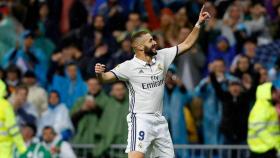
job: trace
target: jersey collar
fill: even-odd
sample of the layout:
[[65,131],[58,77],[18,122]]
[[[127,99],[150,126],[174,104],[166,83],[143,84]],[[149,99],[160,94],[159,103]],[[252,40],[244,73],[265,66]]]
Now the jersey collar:
[[140,64],[144,66],[150,65],[150,66],[155,64],[156,62],[156,56],[154,56],[152,60],[152,64],[150,64],[140,59],[135,56],[134,56],[133,60]]

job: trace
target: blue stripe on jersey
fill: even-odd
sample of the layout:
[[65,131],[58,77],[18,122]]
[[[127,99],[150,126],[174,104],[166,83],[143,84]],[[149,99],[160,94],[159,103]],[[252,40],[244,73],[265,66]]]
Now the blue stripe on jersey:
[[116,80],[120,80],[118,76],[117,77],[116,73],[111,70],[109,71],[113,73],[113,75],[118,79]]
[[133,139],[134,141],[132,145],[133,147],[132,146],[132,151],[135,151],[136,143],[136,132],[137,134],[136,130],[137,132],[136,127],[137,127],[136,124],[136,115],[137,114],[133,113],[133,116],[134,120],[133,118],[134,124],[134,130],[133,135],[134,133]]
[[134,134],[134,127],[133,114],[131,116],[131,124],[132,122],[131,127],[131,133],[130,138],[131,136],[131,140],[130,143],[131,141],[130,147],[130,151],[133,151],[133,147],[132,149],[134,142],[133,136]]
[[126,84],[129,90],[131,97],[129,104],[130,104],[129,108],[129,112],[133,113],[135,101],[135,92],[132,86],[129,82],[126,82]]
[[132,125],[131,132],[131,140],[130,151],[135,151],[136,143],[136,114],[134,113],[132,113],[131,118]]

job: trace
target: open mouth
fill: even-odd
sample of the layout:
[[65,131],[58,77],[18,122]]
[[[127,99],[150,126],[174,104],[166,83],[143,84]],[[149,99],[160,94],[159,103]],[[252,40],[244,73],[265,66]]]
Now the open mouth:
[[153,52],[156,52],[157,46],[158,45],[153,45],[151,49],[152,49]]

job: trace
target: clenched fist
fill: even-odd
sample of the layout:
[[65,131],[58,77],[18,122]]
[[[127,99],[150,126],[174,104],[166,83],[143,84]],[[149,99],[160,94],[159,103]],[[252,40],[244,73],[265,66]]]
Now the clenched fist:
[[105,72],[105,67],[106,69],[105,65],[98,63],[95,65],[95,73],[97,74],[101,74]]

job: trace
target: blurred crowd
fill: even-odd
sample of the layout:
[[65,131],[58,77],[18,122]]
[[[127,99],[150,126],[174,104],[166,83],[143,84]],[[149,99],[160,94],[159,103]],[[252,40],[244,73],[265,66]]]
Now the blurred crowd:
[[276,87],[280,88],[280,0],[208,0],[204,5],[204,0],[5,0],[1,0],[0,5],[0,59],[1,63],[0,78],[6,83],[8,90],[7,98],[13,107],[26,144],[33,142],[42,143],[45,151],[54,154],[60,154],[67,158],[76,157],[69,143],[78,144],[96,144],[95,149],[87,153],[89,157],[104,155],[111,144],[126,144],[127,130],[126,115],[128,111],[128,93],[123,82],[118,82],[111,85],[103,85],[95,78],[94,65],[98,63],[105,64],[108,71],[123,61],[131,59],[134,55],[131,45],[130,36],[132,32],[142,29],[149,29],[158,44],[158,49],[177,45],[185,39],[191,31],[198,18],[199,12],[203,4],[212,17],[201,29],[200,36],[197,43],[189,52],[177,57],[167,73],[163,113],[167,119],[174,144],[246,144],[248,115],[256,99],[255,95],[257,86],[268,81],[272,82]]

